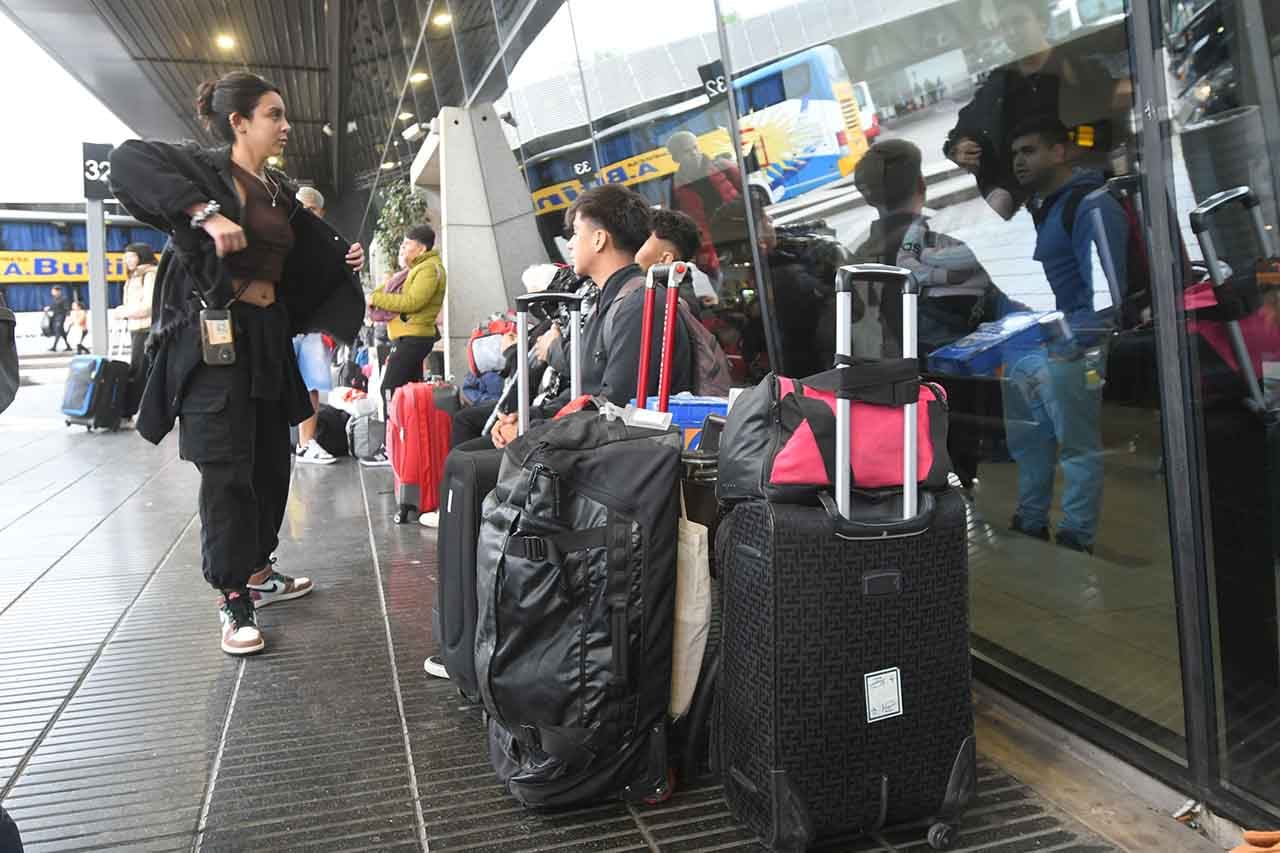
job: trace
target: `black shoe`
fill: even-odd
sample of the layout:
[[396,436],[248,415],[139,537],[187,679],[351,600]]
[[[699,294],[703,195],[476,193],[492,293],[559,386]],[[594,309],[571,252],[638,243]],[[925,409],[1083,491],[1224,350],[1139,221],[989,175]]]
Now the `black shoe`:
[[1050,535],[1047,526],[1031,527],[1025,525],[1019,515],[1015,514],[1011,518],[1009,530],[1046,542],[1050,540]]
[[1084,543],[1079,537],[1079,535],[1068,530],[1061,530],[1057,532],[1055,540],[1057,545],[1074,551],[1085,553],[1092,555],[1094,551],[1093,545]]

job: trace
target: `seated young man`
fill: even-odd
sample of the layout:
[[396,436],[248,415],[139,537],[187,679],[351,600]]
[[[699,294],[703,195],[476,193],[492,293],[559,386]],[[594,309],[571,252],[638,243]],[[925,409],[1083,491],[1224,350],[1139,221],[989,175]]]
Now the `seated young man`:
[[[582,329],[582,363],[581,387],[584,394],[602,395],[617,405],[625,405],[635,396],[640,352],[643,288],[636,290],[621,300],[614,299],[627,282],[645,275],[636,262],[637,254],[651,237],[650,210],[645,199],[633,190],[617,185],[603,185],[584,192],[566,212],[566,226],[573,230],[569,245],[576,274],[590,278],[600,289],[597,307]],[[676,326],[671,393],[692,389],[693,375],[692,351],[684,327]],[[531,347],[533,354],[564,374],[570,370],[568,345],[563,345],[559,328],[555,325]],[[504,447],[517,436],[517,414],[501,414],[488,435],[456,445],[465,450]],[[656,309],[653,323],[648,394],[657,394],[659,376],[657,367],[664,324],[661,308]],[[533,418],[550,417],[569,401],[567,393],[530,412]],[[612,316],[610,337],[604,340],[605,319]]]

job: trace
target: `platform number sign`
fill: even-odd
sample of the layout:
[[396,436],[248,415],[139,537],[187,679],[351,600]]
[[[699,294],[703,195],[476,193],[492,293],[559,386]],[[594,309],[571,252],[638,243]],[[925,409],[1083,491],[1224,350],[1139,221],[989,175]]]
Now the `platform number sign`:
[[704,92],[712,103],[726,98],[728,89],[727,77],[722,59],[698,67],[698,72],[703,85]]
[[113,198],[108,182],[110,173],[110,156],[113,149],[112,144],[82,143],[82,170],[85,198],[103,200]]

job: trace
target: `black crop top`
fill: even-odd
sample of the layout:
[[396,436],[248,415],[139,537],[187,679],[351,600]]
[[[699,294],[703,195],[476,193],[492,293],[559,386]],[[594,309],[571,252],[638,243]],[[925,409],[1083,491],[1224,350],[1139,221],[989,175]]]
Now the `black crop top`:
[[276,193],[273,204],[272,192],[259,178],[233,162],[232,167],[246,194],[240,224],[245,233],[248,246],[244,249],[228,256],[223,260],[232,278],[246,281],[253,280],[277,282],[281,279],[285,260],[293,246],[294,236],[289,220],[290,199],[286,195],[283,185],[271,178],[266,179]]

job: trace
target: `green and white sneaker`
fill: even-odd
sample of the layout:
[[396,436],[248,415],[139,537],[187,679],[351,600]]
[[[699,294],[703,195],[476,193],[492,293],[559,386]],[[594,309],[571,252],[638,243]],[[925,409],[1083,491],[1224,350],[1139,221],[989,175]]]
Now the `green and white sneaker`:
[[225,653],[233,655],[248,655],[262,651],[266,646],[261,632],[256,623],[256,616],[254,606],[249,594],[243,591],[225,591],[223,596],[219,598],[219,614],[221,626],[221,648]]
[[[312,581],[305,577],[294,578],[273,570],[267,579],[260,584],[248,583],[247,588],[253,600],[255,607],[260,608],[279,602],[299,598],[312,592],[314,587]],[[272,565],[276,558],[271,558]]]

